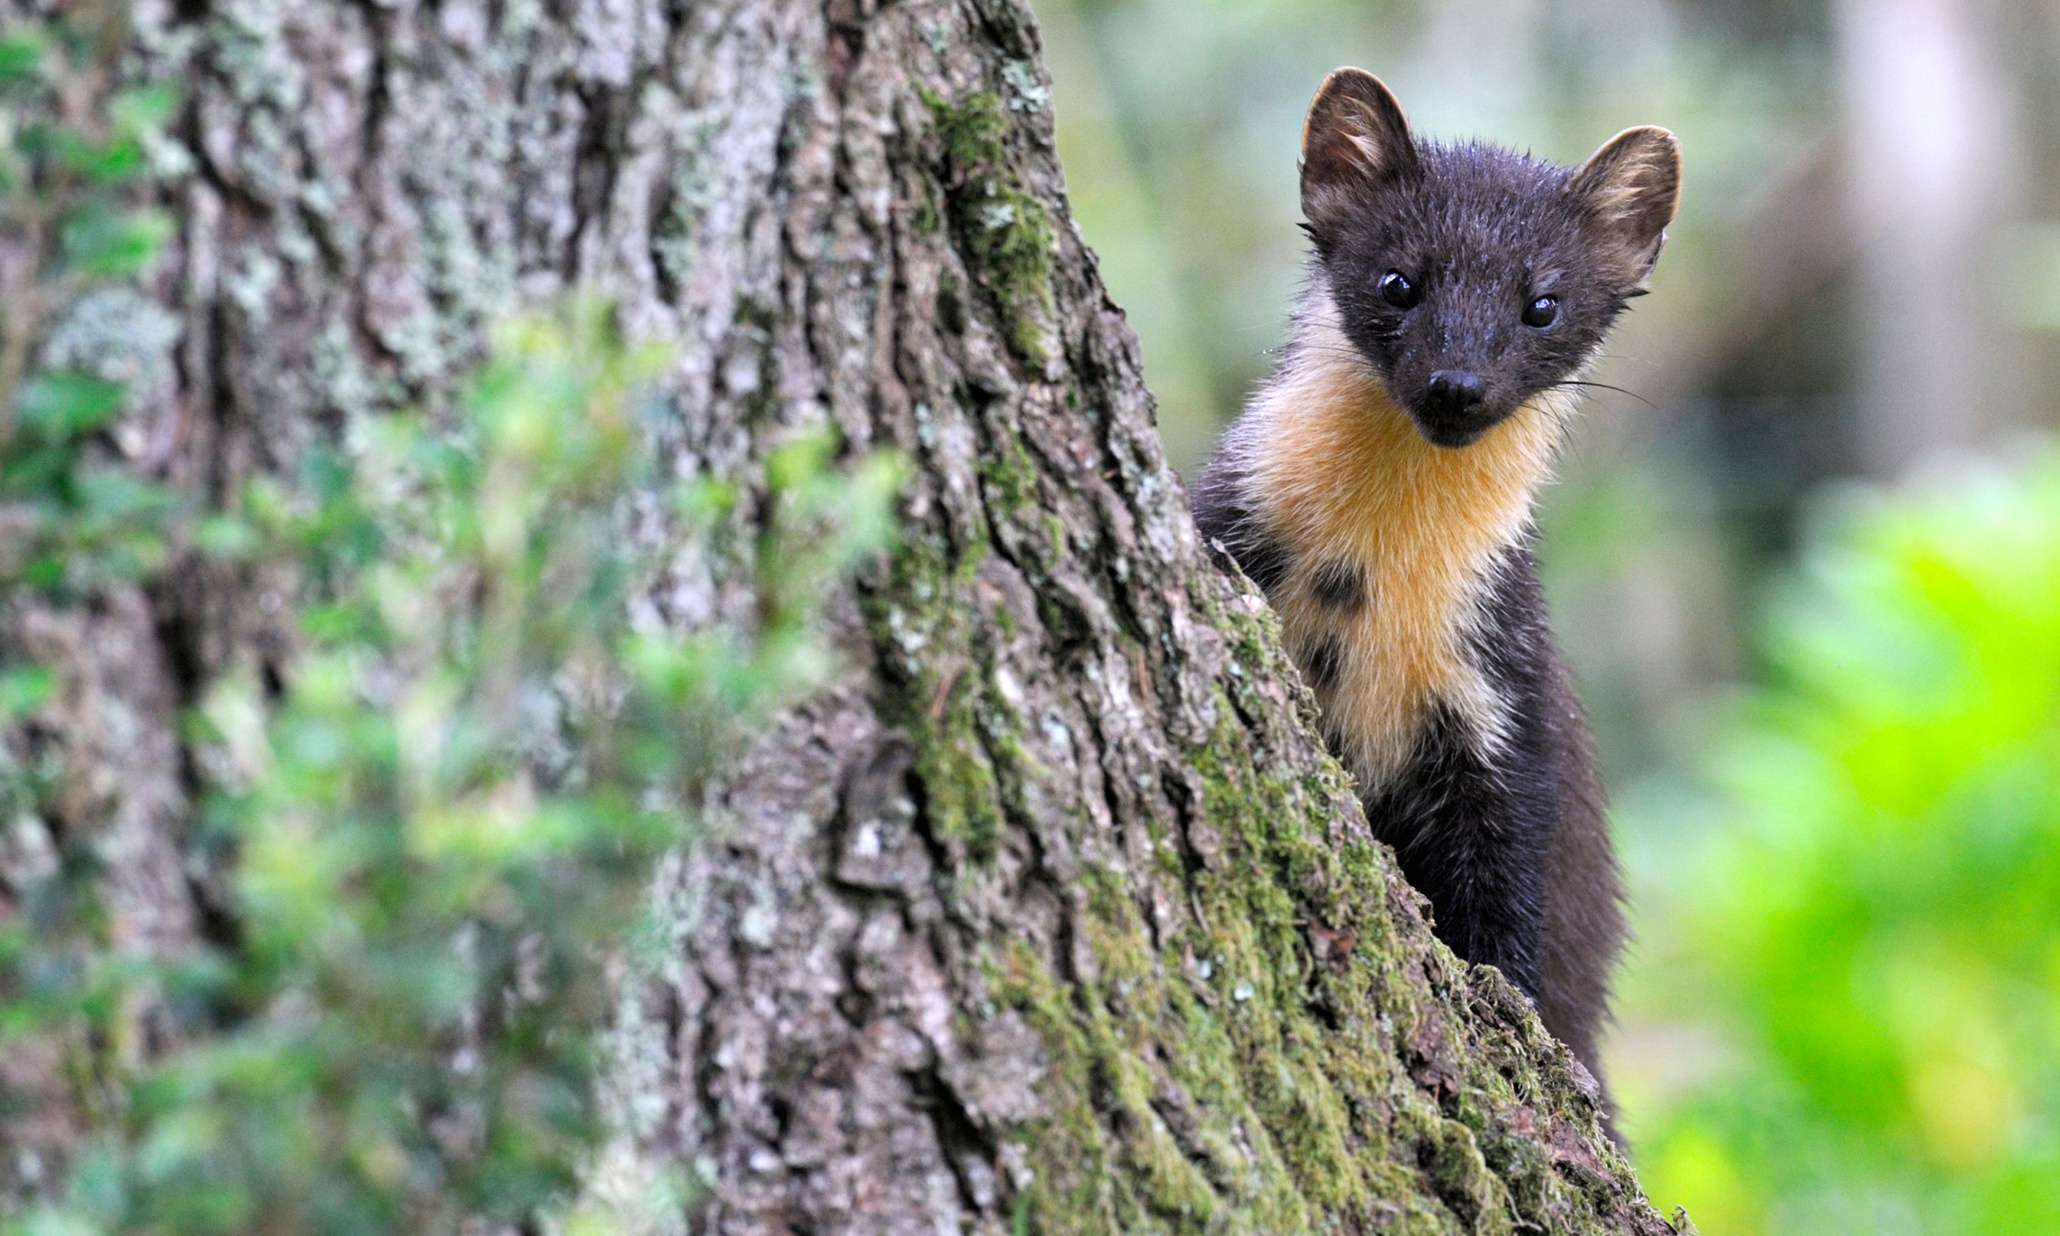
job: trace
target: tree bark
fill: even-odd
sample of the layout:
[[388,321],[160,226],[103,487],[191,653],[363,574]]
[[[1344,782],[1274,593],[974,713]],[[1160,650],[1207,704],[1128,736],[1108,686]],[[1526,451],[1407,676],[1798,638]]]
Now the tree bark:
[[[406,404],[444,401],[497,317],[579,285],[605,289],[635,333],[676,342],[667,465],[759,486],[765,453],[798,432],[832,426],[850,453],[889,447],[909,460],[901,547],[833,610],[849,671],[757,742],[658,882],[666,956],[626,981],[608,1098],[618,1131],[593,1187],[648,1163],[684,1164],[703,1187],[676,1224],[706,1232],[1210,1231],[1671,1232],[1600,1127],[1592,1083],[1505,980],[1441,948],[1321,744],[1262,599],[1199,552],[1180,483],[1162,460],[1135,344],[1067,213],[1034,22],[1021,0],[140,0],[126,72],[185,83],[166,192],[178,237],[146,295],[114,306],[96,343],[143,375],[114,440],[134,469],[223,501],[254,473],[289,475],[304,448]],[[144,952],[187,948],[223,912],[187,853],[197,776],[176,722],[217,676],[284,655],[274,583],[191,563],[81,614],[14,605],[5,638],[62,670],[38,740],[59,750],[76,826],[105,830],[120,937]],[[646,617],[683,627],[748,614],[753,600],[736,565],[682,534]],[[53,1089],[41,1123],[9,1125],[10,1149],[62,1154],[64,1098]],[[13,1060],[2,1082],[55,1076],[45,1062]],[[11,1190],[35,1190],[13,1153]]]

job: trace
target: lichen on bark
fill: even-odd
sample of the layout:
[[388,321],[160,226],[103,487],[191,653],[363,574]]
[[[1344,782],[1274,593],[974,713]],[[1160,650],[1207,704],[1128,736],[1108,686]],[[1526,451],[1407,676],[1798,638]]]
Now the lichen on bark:
[[[704,1231],[1669,1232],[1600,1128],[1591,1084],[1509,984],[1442,949],[1323,748],[1262,600],[1209,564],[1158,444],[1136,345],[1067,213],[1033,20],[1021,0],[723,0],[700,4],[138,0],[128,67],[186,83],[175,142],[191,166],[164,191],[179,232],[147,297],[175,321],[161,381],[133,411],[129,467],[217,500],[257,473],[290,477],[303,450],[408,403],[446,400],[495,317],[583,285],[607,291],[634,332],[676,346],[662,450],[672,474],[734,480],[740,529],[762,518],[764,459],[798,434],[829,430],[852,452],[886,446],[908,459],[901,548],[834,608],[846,677],[762,738],[710,804],[710,840],[672,857],[653,891],[661,922],[622,992],[612,1142],[596,1171],[597,1189],[642,1163],[685,1165],[701,1200],[667,1222]],[[74,776],[150,837],[173,924],[198,916],[176,861],[192,812],[176,717],[216,678],[276,657],[281,637],[259,581],[192,564],[101,617],[121,638],[55,631],[68,683],[134,697],[135,741],[79,746]],[[681,540],[639,616],[684,627],[750,612],[749,585],[710,543]],[[110,776],[142,752],[147,777]]]

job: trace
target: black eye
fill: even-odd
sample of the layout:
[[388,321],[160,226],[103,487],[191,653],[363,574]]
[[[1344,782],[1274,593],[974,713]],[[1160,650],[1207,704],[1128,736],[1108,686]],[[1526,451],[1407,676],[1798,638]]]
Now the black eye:
[[1559,311],[1559,304],[1556,296],[1539,296],[1526,306],[1521,316],[1524,324],[1536,328],[1544,328],[1550,326],[1557,318]]
[[1399,271],[1390,271],[1377,282],[1377,289],[1383,300],[1390,305],[1403,310],[1416,306],[1421,297],[1413,282]]

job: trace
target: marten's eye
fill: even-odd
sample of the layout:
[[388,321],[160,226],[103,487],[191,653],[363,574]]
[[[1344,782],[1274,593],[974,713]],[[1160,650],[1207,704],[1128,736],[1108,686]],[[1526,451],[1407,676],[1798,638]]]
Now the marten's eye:
[[1542,329],[1551,325],[1557,318],[1559,311],[1559,303],[1556,297],[1548,295],[1537,297],[1526,306],[1521,316],[1524,323],[1529,326]]
[[1411,280],[1400,272],[1391,270],[1380,278],[1376,286],[1381,298],[1391,306],[1402,309],[1414,307],[1420,301],[1420,293]]

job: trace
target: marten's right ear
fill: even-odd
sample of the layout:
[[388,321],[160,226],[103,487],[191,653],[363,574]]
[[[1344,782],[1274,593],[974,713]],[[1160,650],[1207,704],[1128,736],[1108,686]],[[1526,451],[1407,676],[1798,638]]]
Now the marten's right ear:
[[1317,93],[1305,123],[1301,173],[1301,195],[1304,215],[1319,244],[1323,246],[1357,201],[1384,183],[1416,174],[1419,159],[1400,105],[1386,86],[1375,76],[1355,68],[1342,68],[1331,73]]

